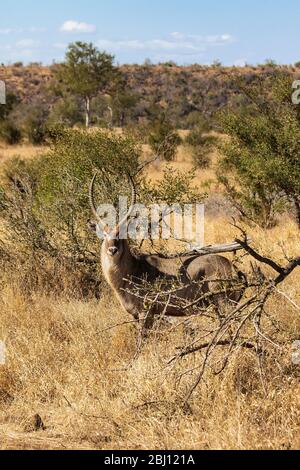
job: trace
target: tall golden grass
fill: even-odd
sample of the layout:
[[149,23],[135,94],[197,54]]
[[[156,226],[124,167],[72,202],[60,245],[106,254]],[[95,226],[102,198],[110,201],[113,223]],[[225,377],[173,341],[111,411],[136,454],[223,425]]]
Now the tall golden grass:
[[[276,352],[266,373],[268,394],[263,392],[254,356],[246,351],[236,353],[223,375],[218,376],[208,373],[205,382],[196,390],[189,408],[182,407],[182,394],[188,386],[191,374],[179,378],[180,372],[196,367],[201,356],[191,356],[172,368],[166,366],[167,359],[176,353],[175,347],[190,342],[190,332],[183,328],[172,330],[167,334],[152,334],[137,358],[133,361],[136,351],[136,333],[134,325],[113,326],[132,319],[123,312],[107,287],[100,301],[78,301],[32,293],[31,298],[25,297],[15,280],[1,286],[0,303],[0,338],[6,344],[6,364],[0,366],[0,448],[27,449],[72,449],[76,448],[99,449],[300,449],[300,400],[299,369],[292,365],[290,350],[276,366]],[[248,231],[259,251],[284,263],[284,251],[293,257],[300,254],[299,230],[289,217],[284,217],[276,227],[268,231],[257,228]],[[300,311],[279,293],[268,307],[281,323],[285,337],[300,337]],[[231,241],[237,233],[224,215],[206,218],[206,243],[220,243]],[[300,272],[298,268],[280,288],[300,306]],[[42,419],[46,429],[35,431],[32,421],[37,413]],[[182,168],[191,166],[187,156],[182,152],[175,166]],[[213,169],[198,173],[199,186],[208,177],[213,179]],[[150,175],[160,176],[163,164],[148,169]]]

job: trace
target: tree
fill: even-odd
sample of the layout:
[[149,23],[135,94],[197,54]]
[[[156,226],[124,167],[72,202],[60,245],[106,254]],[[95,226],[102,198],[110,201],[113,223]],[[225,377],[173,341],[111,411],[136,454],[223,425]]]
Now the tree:
[[35,145],[39,145],[45,143],[47,131],[47,121],[49,113],[48,107],[41,101],[36,101],[33,103],[20,103],[10,114],[9,118],[11,122],[21,130],[23,136],[27,138],[29,142]]
[[140,98],[138,94],[130,91],[127,92],[125,88],[122,90],[118,90],[117,93],[113,96],[111,104],[112,104],[112,108],[113,114],[118,123],[119,126],[123,128],[126,123],[126,118],[131,115],[135,108]]
[[219,139],[213,135],[208,135],[209,125],[204,123],[200,125],[192,130],[185,139],[184,143],[191,148],[192,156],[194,163],[197,168],[209,168],[211,161],[211,155],[212,150],[216,145]]
[[242,215],[255,221],[266,227],[272,226],[275,222],[276,213],[284,208],[283,204],[289,202],[294,204],[297,222],[300,229],[300,106],[293,105],[291,97],[293,78],[291,74],[275,70],[272,75],[258,77],[250,84],[240,80],[239,87],[247,99],[247,104],[242,105],[239,112],[231,112],[227,109],[221,116],[224,131],[232,138],[221,146],[224,157],[221,162],[219,179],[223,182],[229,195]]
[[0,121],[3,120],[7,119],[9,115],[11,112],[19,102],[20,101],[18,97],[13,93],[9,91],[6,94],[6,104],[4,105],[0,105]]
[[180,136],[163,113],[158,120],[154,122],[153,126],[152,131],[149,137],[149,143],[153,151],[160,157],[167,161],[172,161],[175,157],[177,148],[181,142]]
[[71,96],[65,96],[64,98],[60,98],[56,101],[51,110],[47,123],[51,125],[60,124],[66,125],[69,127],[76,125],[82,125],[84,122],[84,115],[79,102],[78,98]]
[[113,80],[115,70],[113,64],[114,57],[106,52],[101,52],[91,43],[85,43],[78,41],[69,45],[67,50],[65,62],[57,69],[57,76],[64,92],[70,93],[79,97],[84,101],[85,111],[85,117],[86,127],[90,126],[90,103],[92,98],[101,92],[106,93]]

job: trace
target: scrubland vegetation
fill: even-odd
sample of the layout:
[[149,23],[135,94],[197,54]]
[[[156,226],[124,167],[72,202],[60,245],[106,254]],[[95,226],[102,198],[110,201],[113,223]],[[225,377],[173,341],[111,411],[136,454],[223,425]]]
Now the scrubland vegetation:
[[[6,364],[0,365],[0,448],[34,449],[300,449],[300,366],[292,346],[299,338],[300,318],[299,266],[276,289],[274,285],[261,310],[258,323],[249,321],[249,309],[242,312],[230,335],[241,320],[239,342],[218,345],[205,370],[205,375],[190,395],[207,353],[207,347],[193,352],[189,350],[211,340],[211,328],[221,319],[208,309],[206,314],[169,324],[160,321],[142,344],[131,316],[125,315],[104,280],[99,266],[99,241],[89,232],[88,186],[95,169],[100,171],[96,202],[115,202],[118,195],[128,193],[126,174],[136,175],[139,202],[206,202],[205,244],[221,244],[241,237],[238,224],[253,240],[253,249],[283,267],[300,255],[299,224],[299,108],[290,104],[292,72],[265,65],[267,75],[232,78],[232,86],[241,90],[216,108],[203,99],[200,111],[195,103],[185,112],[179,107],[192,105],[189,96],[200,99],[197,90],[187,89],[195,71],[164,65],[164,74],[175,74],[184,98],[175,114],[163,82],[153,83],[153,106],[138,97],[134,86],[129,87],[136,80],[129,69],[124,70],[124,83],[116,73],[118,86],[114,90],[106,90],[104,99],[99,89],[95,97],[91,91],[90,130],[84,129],[84,109],[77,94],[61,91],[45,112],[20,94],[11,96],[10,106],[0,115],[0,340],[6,342]],[[263,284],[274,278],[274,269],[244,254],[234,258],[251,285],[252,273]],[[182,242],[172,240],[154,247],[146,243],[143,250],[182,251]],[[144,86],[150,73],[159,79],[151,65],[134,69]],[[215,70],[204,70],[209,87],[214,83]],[[248,288],[243,300],[248,300],[258,286]],[[44,73],[50,83],[53,78],[52,73]],[[131,248],[140,251],[138,243]]]

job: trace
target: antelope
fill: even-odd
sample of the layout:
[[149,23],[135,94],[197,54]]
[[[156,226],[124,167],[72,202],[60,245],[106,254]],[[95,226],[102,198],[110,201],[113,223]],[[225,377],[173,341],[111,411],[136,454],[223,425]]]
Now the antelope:
[[[209,295],[205,301],[205,294],[216,288],[216,282],[211,280],[232,278],[233,272],[232,263],[225,257],[218,255],[199,255],[195,253],[188,255],[169,258],[157,255],[142,254],[138,256],[132,253],[127,239],[120,239],[121,228],[125,225],[127,227],[136,203],[137,196],[133,179],[129,177],[132,193],[130,208],[124,218],[112,229],[105,225],[98,213],[94,199],[94,189],[97,172],[91,180],[89,191],[89,200],[92,212],[97,221],[89,225],[97,233],[100,227],[104,237],[101,249],[101,264],[104,277],[112,289],[125,312],[131,314],[135,319],[139,319],[143,310],[143,296],[136,296],[131,290],[132,283],[147,281],[151,285],[160,279],[172,282],[179,279],[182,287],[176,293],[176,297],[191,302],[204,295],[204,299],[201,303],[202,308],[208,306],[212,301]],[[184,309],[175,305],[170,300],[169,304],[160,302],[154,303],[151,309],[153,316],[161,314],[171,317],[178,317],[187,314]],[[239,300],[237,291],[226,296],[225,292],[217,295],[218,300],[227,297],[234,302]]]

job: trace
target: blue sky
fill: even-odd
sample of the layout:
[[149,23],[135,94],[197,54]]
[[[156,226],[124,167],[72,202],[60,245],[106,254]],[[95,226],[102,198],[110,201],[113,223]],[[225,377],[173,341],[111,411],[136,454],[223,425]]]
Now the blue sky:
[[280,63],[293,63],[300,60],[300,4],[299,0],[160,0],[13,0],[8,2],[0,1],[1,10],[0,23],[0,62],[8,63],[21,60],[25,62],[40,61],[46,64],[61,60],[64,56],[65,49],[68,43],[78,40],[95,43],[98,47],[114,54],[118,63],[141,63],[147,58],[154,62],[172,60],[182,64],[199,63],[208,64],[217,59],[227,65],[237,65],[262,63],[269,57]]

